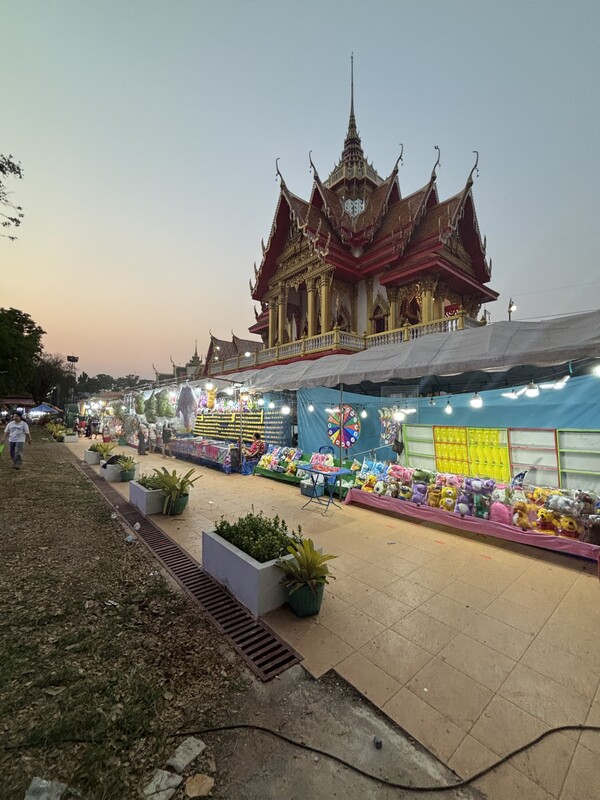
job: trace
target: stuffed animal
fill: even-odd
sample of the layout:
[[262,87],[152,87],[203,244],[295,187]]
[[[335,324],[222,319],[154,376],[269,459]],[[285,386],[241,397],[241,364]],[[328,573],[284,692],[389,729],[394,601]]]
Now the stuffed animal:
[[432,479],[432,474],[425,470],[417,469],[413,471],[412,480],[418,483],[423,483],[426,485],[430,483]]
[[464,491],[458,497],[455,508],[455,513],[459,514],[462,518],[473,515],[473,505],[474,503],[473,496]]
[[385,491],[385,496],[387,497],[398,498],[398,483],[392,480],[388,480]]
[[413,494],[413,490],[411,485],[403,483],[398,486],[398,498],[406,501],[410,500]]
[[506,505],[498,500],[494,500],[491,504],[489,514],[489,519],[493,522],[498,522],[504,524],[510,525],[512,520],[511,517],[511,511]]
[[584,516],[595,515],[595,508],[598,500],[597,496],[592,493],[580,490],[576,490],[574,497],[575,501],[580,504],[580,513]]
[[457,489],[453,486],[447,486],[442,489],[440,501],[440,507],[443,511],[452,512],[455,510],[457,494]]
[[427,484],[418,482],[413,484],[413,493],[410,501],[418,505],[422,505],[426,502],[427,488]]
[[356,488],[362,489],[365,483],[368,476],[364,473],[360,472],[356,474],[355,483]]
[[372,493],[374,492],[374,488],[377,482],[377,478],[374,474],[370,474],[367,478],[362,487],[361,486],[362,491]]
[[485,494],[481,493],[475,495],[474,506],[473,512],[476,518],[484,519],[488,519],[490,514],[490,508],[491,504],[490,497]]
[[585,525],[585,533],[583,540],[588,543],[596,545],[600,545],[600,516],[595,514],[589,517]]
[[582,531],[578,522],[573,516],[561,515],[556,524],[557,533],[561,536],[575,539],[579,539]]
[[535,487],[532,493],[531,501],[537,505],[544,505],[547,499],[551,492],[551,490],[547,488],[543,487]]
[[386,484],[385,484],[383,480],[377,480],[373,488],[373,492],[376,494],[381,495],[385,493]]
[[554,512],[542,506],[537,512],[537,517],[533,525],[535,529],[548,533],[555,533],[556,527],[556,516]]
[[513,504],[513,509],[512,524],[524,531],[527,530],[531,530],[532,526],[529,517],[527,503],[522,501],[518,501]]
[[555,493],[548,496],[546,507],[560,515],[576,516],[579,511],[579,507],[576,501],[572,498],[559,494]]
[[439,508],[442,494],[442,488],[433,483],[428,485],[427,492],[427,505],[434,508]]
[[297,462],[293,462],[295,461],[289,463],[286,470],[286,474],[294,476],[297,474]]

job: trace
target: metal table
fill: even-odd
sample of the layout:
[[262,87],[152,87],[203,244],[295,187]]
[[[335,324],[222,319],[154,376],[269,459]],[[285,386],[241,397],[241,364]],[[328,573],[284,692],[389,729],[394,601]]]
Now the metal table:
[[[312,482],[312,493],[308,500],[301,508],[304,508],[311,503],[315,502],[326,507],[322,514],[325,514],[331,505],[342,508],[333,498],[333,494],[338,480],[341,476],[353,474],[351,470],[345,468],[341,468],[335,471],[324,471],[318,468],[301,466],[301,470],[309,474]],[[325,494],[321,496],[317,494],[317,480],[320,475],[324,478]]]

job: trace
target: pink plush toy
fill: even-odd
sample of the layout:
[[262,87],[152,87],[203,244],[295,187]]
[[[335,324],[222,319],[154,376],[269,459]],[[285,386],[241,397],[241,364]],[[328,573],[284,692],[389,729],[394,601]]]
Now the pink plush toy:
[[491,503],[489,519],[493,522],[497,522],[509,525],[512,523],[512,517],[511,510],[504,504],[498,501],[495,501]]

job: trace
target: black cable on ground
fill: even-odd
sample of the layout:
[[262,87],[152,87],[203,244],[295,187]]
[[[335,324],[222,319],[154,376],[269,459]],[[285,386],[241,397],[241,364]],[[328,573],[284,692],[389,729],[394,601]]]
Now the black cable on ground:
[[[253,730],[268,734],[291,745],[319,755],[334,761],[364,777],[389,787],[405,791],[428,793],[442,792],[465,788],[521,753],[536,745],[553,734],[568,731],[588,731],[600,733],[600,726],[584,725],[565,725],[549,729],[534,739],[517,748],[487,767],[468,778],[449,785],[437,786],[419,786],[398,783],[368,772],[336,755],[294,739],[271,728],[257,724],[240,723],[183,731],[168,735],[169,738],[177,738],[238,730]],[[97,744],[98,741],[91,739],[64,739],[47,745],[16,745],[0,746],[0,751],[11,751],[36,747],[57,746],[64,744]],[[157,734],[143,731],[139,736],[151,736]]]
[[240,723],[177,733],[177,737],[183,736],[202,735],[209,733],[233,730],[257,730],[278,738],[292,745],[320,755],[337,762],[355,772],[365,777],[389,787],[406,791],[427,793],[442,792],[464,788],[475,782],[522,752],[536,745],[549,736],[564,731],[587,731],[600,732],[600,726],[582,725],[565,725],[549,729],[534,739],[504,756],[497,761],[466,779],[461,780],[451,785],[437,786],[417,786],[397,783],[379,776],[374,775],[354,765],[335,755],[293,739],[281,733],[270,728],[254,724],[248,724]]

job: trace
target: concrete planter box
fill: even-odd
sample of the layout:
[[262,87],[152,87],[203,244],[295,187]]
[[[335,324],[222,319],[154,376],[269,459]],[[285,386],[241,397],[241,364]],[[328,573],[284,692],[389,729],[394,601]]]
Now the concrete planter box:
[[[283,573],[276,566],[276,560],[261,563],[250,557],[215,533],[202,531],[202,565],[205,571],[226,588],[255,616],[261,616],[287,602],[288,596],[286,588],[280,584]],[[287,555],[284,559],[292,559],[293,555]]]
[[134,480],[129,483],[129,501],[140,510],[142,514],[146,515],[162,513],[164,497],[160,489],[147,489]]
[[101,476],[110,482],[121,482],[121,473],[122,469],[120,465],[116,464],[106,464],[101,467],[100,472]]
[[64,443],[75,443],[79,441],[79,438],[77,434],[75,434],[69,435],[65,434],[64,439]]
[[92,465],[96,465],[100,464],[101,456],[99,452],[87,450],[84,453],[84,459],[85,463]]

